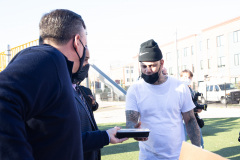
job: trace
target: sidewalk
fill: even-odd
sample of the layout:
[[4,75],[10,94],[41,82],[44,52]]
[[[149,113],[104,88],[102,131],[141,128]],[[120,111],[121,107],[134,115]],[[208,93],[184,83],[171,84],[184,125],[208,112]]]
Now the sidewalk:
[[230,107],[230,106],[226,108],[227,107],[219,107],[215,105],[210,105],[209,103],[207,110],[208,111],[203,111],[198,115],[202,118],[225,118],[236,117],[240,117],[240,106],[238,107]]
[[[96,111],[94,113],[95,118],[97,123],[99,124],[104,123],[124,123],[126,122],[125,115],[125,102],[99,102],[99,104],[100,108]],[[208,104],[208,106],[207,111],[203,111],[198,115],[202,118],[225,118],[236,117],[240,117],[240,105],[230,105],[226,107],[220,104]]]
[[100,102],[99,104],[100,108],[96,111],[94,112],[94,116],[97,123],[97,124],[104,123],[118,123],[122,122],[124,123],[126,122],[125,115],[125,102]]

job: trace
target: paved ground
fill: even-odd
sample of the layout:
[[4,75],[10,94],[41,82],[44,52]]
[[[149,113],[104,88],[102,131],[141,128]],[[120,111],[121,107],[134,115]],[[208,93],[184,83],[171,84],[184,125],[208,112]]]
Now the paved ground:
[[113,123],[126,122],[125,117],[125,102],[105,102],[101,103],[101,101],[99,104],[100,108],[96,111],[94,113],[95,119],[98,124],[103,123]]
[[[125,102],[99,102],[99,104],[100,108],[96,111],[95,110],[94,114],[96,121],[98,124],[103,123],[113,123],[126,122],[125,115]],[[215,104],[208,104],[208,106],[207,111],[203,111],[198,115],[202,118],[223,118],[236,117],[240,117],[240,105],[228,105],[227,107],[224,105],[217,103],[213,103]]]

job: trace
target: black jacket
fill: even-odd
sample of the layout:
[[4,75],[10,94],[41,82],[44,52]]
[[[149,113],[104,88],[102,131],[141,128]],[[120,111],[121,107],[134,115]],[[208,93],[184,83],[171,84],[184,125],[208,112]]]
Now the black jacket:
[[17,159],[55,160],[83,160],[83,155],[81,133],[81,124],[72,89],[71,80],[71,74],[73,63],[68,61],[64,55],[56,49],[48,45],[42,45],[40,46],[30,47],[17,54],[6,68],[0,74],[0,159],[8,160]]
[[[82,135],[83,143],[84,159],[87,160],[99,160],[101,159],[100,150],[104,146],[109,144],[109,137],[106,131],[102,131],[98,130],[98,128],[92,112],[88,104],[86,103],[84,103],[88,105],[84,105],[82,100],[79,96],[79,95],[75,90],[74,93],[76,101],[79,111],[81,119],[81,123]],[[85,94],[82,89],[80,93]]]

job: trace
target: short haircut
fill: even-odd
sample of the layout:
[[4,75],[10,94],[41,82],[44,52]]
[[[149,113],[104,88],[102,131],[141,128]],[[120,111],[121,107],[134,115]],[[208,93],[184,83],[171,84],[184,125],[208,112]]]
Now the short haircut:
[[180,77],[184,76],[183,75],[183,73],[189,73],[190,77],[193,77],[193,74],[190,70],[186,69],[184,70],[180,73]]
[[84,22],[81,16],[69,10],[63,9],[56,9],[44,15],[41,19],[39,25],[40,32],[40,36],[43,40],[48,39],[60,45],[65,44],[77,34],[82,34],[82,28],[86,29],[85,23]]

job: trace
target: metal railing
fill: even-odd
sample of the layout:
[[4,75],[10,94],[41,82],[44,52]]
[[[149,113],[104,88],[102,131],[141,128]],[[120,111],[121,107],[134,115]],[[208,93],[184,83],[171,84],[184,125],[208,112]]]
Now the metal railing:
[[[92,77],[98,77],[102,84],[102,88],[98,88],[96,89],[96,86],[91,86],[88,88],[92,89],[94,94],[98,94],[99,96],[99,101],[102,99],[100,98],[104,99],[104,96],[101,96],[105,94],[106,93],[102,91],[101,93],[96,93],[96,90],[102,90],[100,89],[105,90],[104,86],[106,86],[110,91],[111,95],[107,95],[107,101],[113,101],[117,99],[118,101],[121,100],[121,101],[125,100],[126,91],[119,85],[114,81],[94,64],[91,64],[91,66],[94,70],[96,72],[90,72],[89,75],[95,75]],[[32,41],[29,42],[13,48],[8,47],[7,51],[1,52],[0,53],[0,72],[4,70],[10,61],[17,53],[26,48],[32,46],[38,45],[39,43],[39,39]],[[91,81],[91,84],[94,84],[98,82],[95,78]],[[108,96],[112,97],[110,99]]]
[[0,72],[5,69],[7,64],[7,59],[6,61],[7,57],[7,54],[6,56],[5,52],[1,52],[0,55]]
[[31,41],[27,43],[20,45],[16,47],[11,48],[9,47],[10,48],[6,51],[0,52],[0,72],[4,70],[5,69],[7,65],[14,56],[20,51],[31,46],[34,46],[39,44],[39,39],[38,39]]

